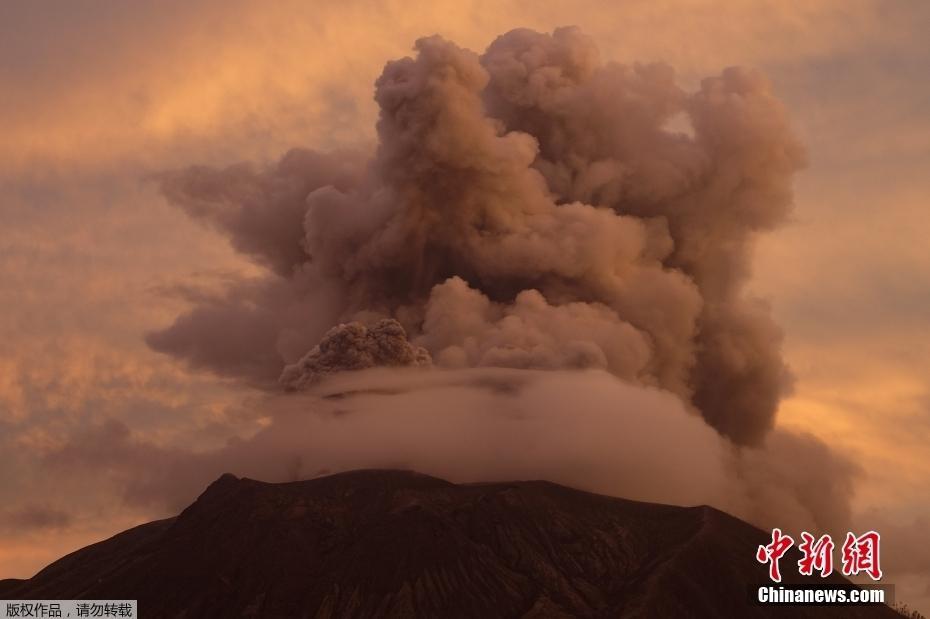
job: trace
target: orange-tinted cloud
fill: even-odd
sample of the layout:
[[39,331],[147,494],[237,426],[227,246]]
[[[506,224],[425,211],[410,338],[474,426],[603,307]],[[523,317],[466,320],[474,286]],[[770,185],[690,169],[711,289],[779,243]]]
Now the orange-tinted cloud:
[[[436,32],[480,51],[498,34],[518,25],[545,31],[575,23],[596,39],[605,58],[626,62],[664,60],[678,67],[683,85],[730,64],[756,65],[769,74],[811,156],[797,189],[796,225],[761,244],[754,287],[769,300],[786,333],[785,353],[797,377],[795,398],[782,405],[782,423],[814,433],[864,465],[859,507],[882,507],[903,521],[928,508],[920,492],[927,484],[927,447],[920,438],[930,416],[925,293],[930,272],[925,245],[928,148],[926,3],[824,0],[802,4],[689,0],[662,2],[469,2],[441,3],[349,1],[336,3],[165,2],[90,9],[67,4],[5,3],[0,9],[0,119],[0,186],[0,300],[4,307],[0,330],[0,448],[17,456],[0,467],[0,496],[27,501],[61,490],[37,474],[34,457],[67,441],[73,430],[115,415],[141,436],[162,445],[210,443],[255,430],[255,422],[239,405],[241,392],[209,377],[190,374],[146,350],[141,334],[162,324],[204,295],[216,295],[230,278],[256,274],[255,267],[235,256],[220,237],[189,222],[138,180],[153,171],[203,162],[221,165],[244,159],[272,160],[294,145],[370,147],[375,109],[372,84],[386,60],[408,54],[414,39]],[[2,538],[0,576],[25,574],[61,552],[127,526],[102,510],[94,533]],[[81,486],[90,506],[113,500]]]

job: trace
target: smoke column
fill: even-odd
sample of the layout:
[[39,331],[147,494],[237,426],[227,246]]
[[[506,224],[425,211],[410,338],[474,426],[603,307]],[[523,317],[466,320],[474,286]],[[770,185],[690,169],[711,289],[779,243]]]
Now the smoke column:
[[441,368],[602,369],[628,383],[672,392],[722,435],[738,445],[759,445],[773,424],[778,402],[791,382],[780,353],[781,333],[763,304],[744,295],[754,237],[784,221],[791,207],[791,178],[805,158],[778,102],[760,75],[734,67],[704,81],[695,93],[677,87],[672,68],[661,64],[628,66],[601,62],[595,45],[575,28],[562,28],[549,35],[522,29],[501,36],[480,56],[437,36],[417,40],[415,57],[388,62],[376,84],[379,145],[370,161],[356,154],[294,150],[264,170],[243,163],[224,169],[196,167],[163,175],[162,191],[173,203],[228,235],[234,248],[268,267],[267,279],[237,284],[222,297],[203,301],[165,330],[148,334],[149,346],[208,369],[273,389],[304,390],[336,371],[380,366],[437,366]]

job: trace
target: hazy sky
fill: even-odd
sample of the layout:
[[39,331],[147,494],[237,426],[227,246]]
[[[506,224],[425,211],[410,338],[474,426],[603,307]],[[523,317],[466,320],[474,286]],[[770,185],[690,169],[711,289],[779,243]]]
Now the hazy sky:
[[[387,60],[409,54],[415,38],[437,33],[480,52],[499,34],[521,25],[547,32],[560,25],[577,25],[594,38],[608,61],[667,61],[685,88],[731,64],[755,67],[767,74],[808,151],[809,166],[797,176],[794,219],[759,244],[752,290],[767,298],[786,333],[785,354],[796,376],[795,393],[782,404],[778,424],[813,433],[862,466],[854,508],[909,542],[930,541],[924,526],[930,524],[930,257],[927,247],[930,201],[930,44],[930,4],[920,1],[815,0],[803,3],[704,0],[605,2],[245,2],[221,1],[3,3],[0,7],[0,476],[0,577],[25,577],[59,555],[165,512],[163,507],[125,502],[116,479],[52,467],[47,456],[103,427],[162,449],[207,450],[254,431],[265,423],[250,406],[259,396],[244,387],[187,368],[146,348],[144,333],[165,326],[202,294],[217,294],[229,281],[257,274],[257,267],[232,252],[224,238],[194,223],[160,196],[151,174],[196,163],[223,165],[243,160],[270,161],[292,146],[369,148],[374,139],[373,83]],[[925,549],[898,560],[899,597],[928,609],[930,555]],[[95,443],[106,458],[107,442]]]

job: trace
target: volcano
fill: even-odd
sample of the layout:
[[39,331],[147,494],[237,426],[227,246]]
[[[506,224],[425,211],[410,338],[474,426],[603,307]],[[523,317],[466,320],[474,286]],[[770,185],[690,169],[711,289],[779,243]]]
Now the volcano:
[[[676,507],[601,496],[542,481],[458,484],[407,471],[361,470],[303,481],[272,484],[225,474],[210,485],[196,501],[176,517],[144,524],[63,557],[28,580],[0,580],[0,597],[11,599],[138,599],[141,617],[328,617],[506,617],[537,618],[602,617],[900,617],[887,606],[818,606],[766,607],[751,603],[752,586],[767,583],[767,568],[754,560],[757,546],[771,541],[767,533],[711,507]],[[825,582],[819,578],[802,578],[790,567],[800,557],[793,548],[783,559],[786,583]],[[826,582],[848,585],[848,580],[833,574]]]

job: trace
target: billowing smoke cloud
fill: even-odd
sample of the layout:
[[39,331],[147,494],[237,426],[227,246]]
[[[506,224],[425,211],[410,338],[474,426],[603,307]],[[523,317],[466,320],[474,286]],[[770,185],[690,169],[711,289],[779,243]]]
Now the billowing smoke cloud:
[[[269,479],[375,466],[403,466],[461,481],[537,477],[630,498],[721,507],[759,524],[827,528],[848,522],[854,468],[813,438],[771,429],[779,400],[790,382],[780,354],[781,334],[764,305],[744,295],[754,237],[785,220],[791,204],[790,180],[804,159],[780,106],[759,75],[730,68],[689,94],[677,86],[669,66],[602,64],[591,41],[569,27],[548,35],[519,29],[497,38],[482,57],[435,36],[416,42],[417,56],[388,63],[376,84],[379,146],[367,165],[356,155],[292,151],[272,167],[194,168],[165,175],[162,188],[171,201],[228,234],[234,247],[269,268],[267,280],[236,285],[223,297],[207,298],[165,330],[148,336],[151,347],[269,388],[306,391],[306,395],[275,400],[271,424],[255,437],[211,454],[169,458],[173,478],[147,474],[131,486],[133,497],[168,496],[187,478],[185,499],[208,480],[187,474],[227,470]],[[377,366],[420,366],[415,369],[372,371]]]
[[[149,455],[166,464],[159,472],[120,464],[130,499],[186,501],[223,470],[270,480],[306,477],[360,467],[403,467],[460,481],[541,478],[629,498],[684,504],[709,503],[761,525],[839,530],[848,524],[855,468],[814,438],[771,429],[779,400],[790,383],[780,354],[781,334],[764,304],[745,295],[754,237],[784,221],[791,206],[791,178],[804,159],[779,104],[760,75],[730,68],[692,93],[679,89],[669,66],[601,64],[592,42],[573,28],[547,35],[519,29],[497,38],[482,57],[435,36],[416,42],[417,57],[389,62],[376,83],[379,146],[367,165],[356,155],[295,150],[266,170],[240,165],[221,170],[199,167],[164,175],[163,190],[168,199],[229,235],[233,247],[268,267],[267,279],[236,284],[222,297],[207,297],[166,330],[149,335],[150,346],[206,368],[267,387],[304,393],[270,396],[267,428],[214,453]],[[125,453],[152,451],[124,440]]]
[[[594,44],[575,29],[563,28],[550,35],[519,29],[499,37],[482,57],[435,36],[416,42],[417,57],[389,62],[376,83],[379,147],[367,166],[355,155],[294,150],[266,170],[240,165],[221,170],[199,167],[165,175],[162,188],[170,200],[228,234],[235,248],[270,268],[267,282],[243,284],[179,317],[174,325],[147,338],[152,347],[204,367],[266,385],[302,386],[343,359],[351,369],[370,365],[350,355],[320,355],[324,333],[338,324],[395,319],[412,341],[391,349],[405,359],[373,362],[406,365],[422,346],[440,367],[600,368],[633,383],[667,389],[692,405],[720,433],[740,444],[758,444],[772,424],[778,401],[788,382],[780,354],[781,335],[764,306],[743,295],[754,235],[783,221],[791,204],[790,182],[804,155],[762,77],[736,68],[706,80],[694,94],[679,89],[669,66],[601,64]],[[677,119],[685,119],[690,131],[672,131]]]
[[340,325],[327,332],[322,341],[297,363],[287,366],[282,373],[280,381],[287,389],[299,390],[307,388],[327,375],[339,372],[389,366],[431,366],[431,359],[427,349],[410,345],[403,327],[394,319],[383,319],[370,328],[358,322]]

